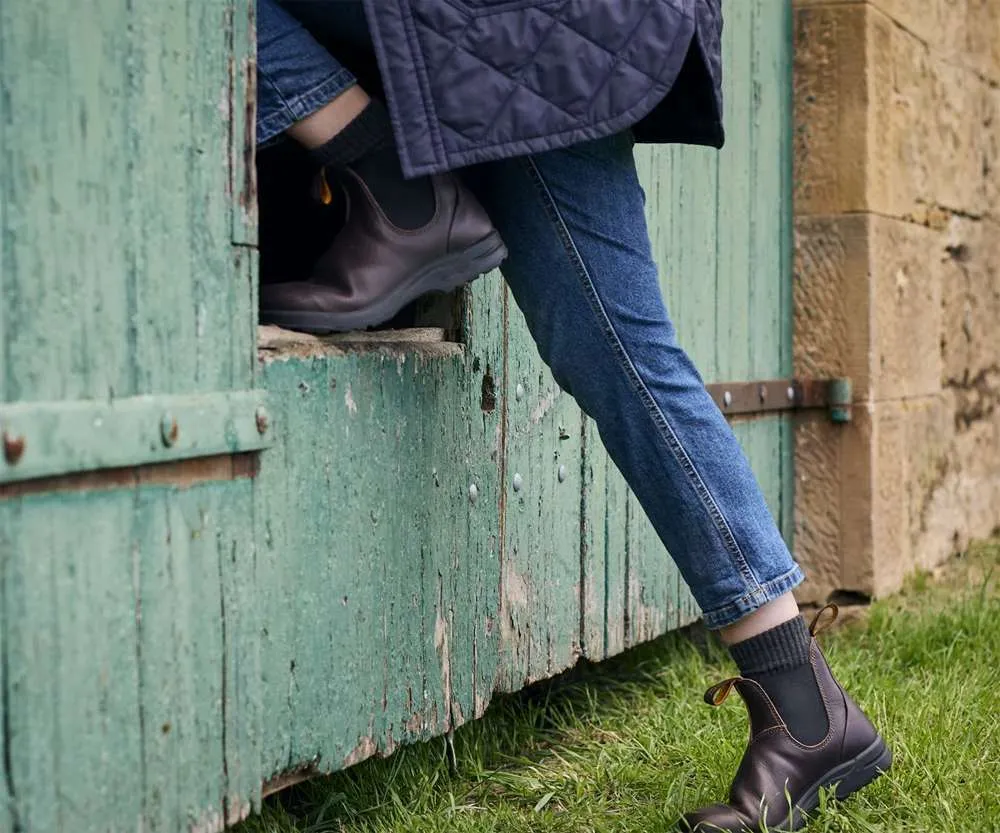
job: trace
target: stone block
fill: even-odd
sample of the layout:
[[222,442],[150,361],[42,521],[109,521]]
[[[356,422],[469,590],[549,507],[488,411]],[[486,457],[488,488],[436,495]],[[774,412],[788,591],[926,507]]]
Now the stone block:
[[879,187],[869,187],[869,209],[930,225],[939,225],[940,209],[977,215],[986,211],[986,192],[995,150],[989,141],[993,89],[971,69],[949,62],[906,31],[893,26],[883,60],[889,65],[890,77],[878,91],[883,104],[873,109],[870,129],[875,139],[873,165],[888,174]]
[[941,368],[940,343],[943,275],[949,258],[942,233],[914,224],[873,215],[855,214],[827,218],[801,217],[796,220],[796,255],[793,294],[795,323],[793,349],[795,374],[807,377],[849,376],[853,381],[856,401],[932,395],[940,390]]
[[793,355],[796,376],[825,378],[847,375],[853,380],[856,399],[865,399],[869,397],[871,368],[870,350],[872,342],[869,281],[871,217],[865,213],[832,217],[800,217],[796,218],[794,283],[793,288],[794,320]]
[[864,210],[867,204],[869,162],[866,146],[870,118],[867,37],[870,15],[866,6],[807,6],[795,9],[794,84],[794,195],[797,214],[823,214]]
[[[979,215],[995,209],[1000,149],[997,135],[998,90],[972,68],[933,48],[876,6],[865,3],[826,5],[801,4],[795,11],[795,199],[798,214],[829,214],[869,210],[940,228],[948,211]],[[947,36],[961,43],[965,29]],[[945,17],[964,22],[964,16],[956,12]]]
[[967,32],[966,47],[962,60],[995,83],[1000,83],[1000,0],[964,0],[967,11]]
[[[869,6],[882,13],[951,63],[962,64],[994,82],[1000,81],[1000,2],[996,0],[837,0],[836,5]],[[797,8],[819,7],[834,5],[828,0],[794,0]]]
[[948,256],[943,283],[943,313],[941,340],[943,385],[955,388],[974,385],[1000,366],[1000,223],[953,217],[945,234],[945,250]]
[[805,414],[797,418],[795,452],[796,477],[794,546],[796,558],[803,567],[808,580],[795,592],[801,602],[822,603],[836,590],[848,590],[869,594],[874,592],[873,532],[872,517],[873,492],[872,425],[867,407],[856,408],[855,420],[849,425],[834,425],[824,413]]
[[871,282],[871,395],[876,401],[934,395],[940,390],[941,368],[942,292],[946,265],[949,259],[942,233],[911,223],[873,215],[870,225],[868,278]]
[[[877,484],[873,505],[874,595],[884,595],[899,590],[905,577],[917,567],[940,563],[952,550],[952,540],[938,541],[934,548],[926,548],[919,558],[915,544],[928,527],[926,508],[945,485],[950,459],[949,451],[953,434],[945,395],[876,403],[873,407],[874,429],[874,478]],[[928,559],[932,564],[921,564]]]

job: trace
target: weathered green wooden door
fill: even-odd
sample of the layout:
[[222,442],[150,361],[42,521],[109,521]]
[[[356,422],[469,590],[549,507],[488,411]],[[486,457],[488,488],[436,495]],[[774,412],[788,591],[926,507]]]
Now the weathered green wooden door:
[[[0,830],[209,830],[248,812],[265,792],[311,771],[330,771],[408,741],[429,737],[481,715],[494,694],[562,671],[583,655],[600,659],[693,619],[697,611],[592,429],[539,363],[521,318],[497,274],[473,285],[454,333],[403,333],[373,341],[258,336],[255,318],[255,235],[249,153],[252,0],[5,0],[0,7],[0,426],[6,437],[0,468],[0,689],[3,706]],[[663,285],[681,337],[711,382],[779,378],[790,372],[789,175],[790,19],[787,0],[729,3],[726,34],[728,147],[723,151],[645,147],[638,151]],[[772,415],[736,426],[778,518],[789,529],[791,501],[790,432],[787,418]]]

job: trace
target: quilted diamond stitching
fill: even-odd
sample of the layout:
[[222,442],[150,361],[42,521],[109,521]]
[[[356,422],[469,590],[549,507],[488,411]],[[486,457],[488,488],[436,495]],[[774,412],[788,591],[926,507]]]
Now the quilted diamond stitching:
[[[623,56],[629,46],[656,4],[663,3],[683,15],[685,11],[673,0],[649,0],[640,20],[618,52],[609,49],[559,18],[556,9],[536,6],[535,10],[550,18],[552,22],[535,51],[535,56],[556,26],[561,26],[581,39],[588,47],[597,49],[612,57],[612,64],[588,105],[589,107],[596,98],[607,86],[620,64],[626,63],[632,71],[645,78],[649,83],[648,89],[658,84],[659,80],[644,70],[625,60]],[[490,16],[505,14],[504,10],[476,15],[464,9],[469,16],[468,22],[455,41],[455,46],[444,65],[448,63],[458,50],[516,85],[515,89],[500,103],[489,125],[482,134],[486,136],[494,126],[518,88],[528,91],[548,107],[561,113],[579,123],[580,117],[567,111],[558,104],[522,82],[520,78],[511,75],[475,53],[462,43],[474,22]],[[425,21],[414,14],[412,20],[414,27],[435,36],[444,37]],[[453,133],[468,138],[467,134],[450,124],[438,114],[440,123],[448,126]],[[434,82],[438,80],[442,67],[439,67]],[[453,7],[461,11],[461,7],[447,0]]]

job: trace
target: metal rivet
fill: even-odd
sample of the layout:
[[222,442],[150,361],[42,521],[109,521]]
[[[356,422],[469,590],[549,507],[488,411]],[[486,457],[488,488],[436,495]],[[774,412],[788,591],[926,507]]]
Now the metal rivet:
[[787,400],[791,402],[795,400],[795,390],[793,386],[789,386],[786,391]]
[[255,415],[256,426],[258,433],[265,434],[270,426],[270,419],[267,410],[262,406],[257,408]]
[[565,465],[560,465],[558,469],[558,480],[560,483],[565,481],[567,476],[567,469]]
[[732,403],[732,394],[729,390],[724,392],[723,401],[726,408],[730,407]]
[[479,491],[477,485],[473,483],[469,487],[468,492],[468,496],[471,504],[475,505],[478,499]]
[[3,446],[4,456],[7,463],[13,465],[17,464],[23,455],[26,443],[24,436],[14,436],[5,431],[3,434]]
[[519,473],[515,473],[512,480],[512,485],[515,492],[520,492],[523,486],[523,478]]
[[515,389],[515,396],[517,400],[522,400],[525,395],[525,390],[522,384],[518,383]]
[[161,419],[160,427],[162,440],[165,446],[172,446],[177,442],[179,435],[179,427],[175,418],[169,413],[165,413]]

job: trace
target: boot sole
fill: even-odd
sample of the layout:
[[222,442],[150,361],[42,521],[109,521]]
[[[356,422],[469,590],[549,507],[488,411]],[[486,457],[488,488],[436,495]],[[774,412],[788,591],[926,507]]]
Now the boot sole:
[[507,249],[498,232],[494,232],[486,238],[462,251],[448,254],[429,264],[387,294],[365,308],[342,313],[265,309],[261,309],[261,323],[275,325],[296,331],[319,334],[365,329],[389,321],[407,305],[423,295],[433,292],[450,292],[499,266],[507,258]]
[[820,790],[836,785],[835,795],[838,801],[843,800],[870,783],[892,767],[892,753],[881,737],[877,737],[875,741],[857,757],[839,766],[825,774],[820,780],[807,790],[792,812],[791,826],[782,827],[772,826],[773,831],[799,831],[809,820],[805,817],[819,805]]

